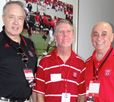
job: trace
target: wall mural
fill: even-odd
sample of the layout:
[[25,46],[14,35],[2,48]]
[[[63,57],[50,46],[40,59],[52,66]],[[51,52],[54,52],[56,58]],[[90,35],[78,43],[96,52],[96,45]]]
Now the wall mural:
[[38,58],[40,59],[45,55],[52,51],[55,48],[56,44],[54,41],[53,33],[54,31],[55,24],[61,19],[66,19],[73,23],[73,6],[64,2],[57,0],[18,0],[21,1],[25,4],[25,11],[26,17],[24,25],[24,29],[22,35],[26,36],[27,37],[33,41]]

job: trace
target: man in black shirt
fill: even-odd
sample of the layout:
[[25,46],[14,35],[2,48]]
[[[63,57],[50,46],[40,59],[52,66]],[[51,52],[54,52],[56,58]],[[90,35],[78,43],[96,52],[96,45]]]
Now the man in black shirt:
[[32,87],[35,85],[34,80],[34,75],[36,71],[37,67],[37,57],[34,48],[33,43],[29,39],[24,37],[21,35],[19,34],[21,33],[23,29],[23,25],[25,17],[23,6],[23,5],[21,2],[17,1],[10,1],[4,6],[3,11],[3,17],[2,15],[4,25],[3,28],[2,32],[0,32],[0,102],[4,101],[13,102],[22,102],[29,99],[29,98],[32,93]]

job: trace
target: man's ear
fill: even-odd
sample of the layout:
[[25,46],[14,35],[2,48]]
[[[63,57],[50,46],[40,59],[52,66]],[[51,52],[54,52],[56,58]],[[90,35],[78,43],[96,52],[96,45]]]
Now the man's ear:
[[114,33],[112,33],[112,35],[111,39],[112,37],[111,42],[113,42],[114,38]]

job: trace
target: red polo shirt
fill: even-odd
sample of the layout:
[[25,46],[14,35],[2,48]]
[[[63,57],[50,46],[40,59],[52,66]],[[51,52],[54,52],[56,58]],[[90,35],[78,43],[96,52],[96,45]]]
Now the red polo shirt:
[[[98,80],[100,83],[99,95],[96,99],[95,97],[95,102],[113,102],[114,100],[114,49],[113,49],[109,56],[102,66],[101,69],[98,74]],[[93,76],[93,61],[95,65],[95,68],[98,69],[101,64],[105,59],[106,57],[109,53],[112,47],[112,45],[104,57],[101,61],[98,61],[95,56],[95,51],[94,51],[92,56],[91,57],[87,59],[86,64],[85,79],[86,88],[88,89],[90,81],[93,80],[94,76],[93,78],[94,74]]]
[[[84,95],[85,93],[85,82],[84,78],[85,66],[83,61],[72,51],[71,57],[66,61],[66,63],[63,62],[60,57],[56,55],[56,50],[58,49],[54,48],[56,49],[42,59],[41,60],[39,64],[38,69],[36,76],[36,86],[35,86],[33,91],[38,93],[46,95],[45,96],[45,102],[61,102],[62,93],[65,93],[65,85],[67,85],[67,93],[69,93],[71,94],[71,98],[70,102],[76,102],[77,100],[78,95]],[[52,80],[51,79],[51,75],[53,75],[54,74],[61,74],[61,77],[58,81],[56,78]],[[68,81],[65,81],[66,80]]]

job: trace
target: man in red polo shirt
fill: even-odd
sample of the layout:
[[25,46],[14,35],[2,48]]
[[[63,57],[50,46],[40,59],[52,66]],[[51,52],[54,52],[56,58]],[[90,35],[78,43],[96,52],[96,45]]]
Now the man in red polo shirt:
[[42,59],[41,59],[39,64],[38,69],[36,76],[36,86],[35,86],[33,91],[37,93],[38,93],[38,102],[85,102],[85,81],[84,79],[85,65],[84,63],[79,56],[74,53],[71,48],[71,45],[74,40],[74,33],[72,24],[69,21],[65,20],[61,20],[56,24],[55,29],[54,40],[58,43],[56,48]]
[[[89,98],[92,98],[91,100],[94,100],[96,102],[114,102],[114,50],[111,45],[111,43],[113,40],[114,35],[112,29],[111,25],[109,23],[105,22],[99,22],[94,26],[92,31],[91,38],[93,45],[95,49],[91,57],[86,60],[86,64],[85,79],[86,86],[87,92]],[[87,99],[89,100],[91,99]]]

